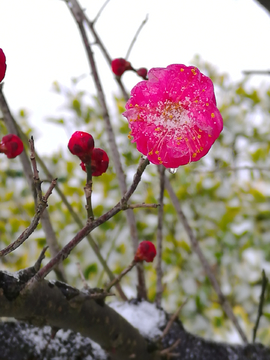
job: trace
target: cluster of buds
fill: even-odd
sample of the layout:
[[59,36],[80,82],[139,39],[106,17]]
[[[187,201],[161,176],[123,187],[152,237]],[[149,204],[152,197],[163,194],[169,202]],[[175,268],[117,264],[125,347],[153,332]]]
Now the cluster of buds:
[[91,170],[92,176],[99,176],[106,172],[109,164],[109,159],[107,153],[103,150],[99,148],[95,148],[94,140],[91,134],[84,132],[80,131],[76,131],[71,137],[68,144],[68,148],[72,154],[78,156],[81,161],[80,167],[81,165],[82,170],[86,171],[86,166],[91,164]]
[[0,153],[5,153],[9,159],[14,158],[21,154],[23,150],[23,144],[21,139],[17,136],[13,134],[9,134],[5,136],[4,136],[1,141],[0,144]]
[[6,58],[4,53],[2,49],[0,47],[0,82],[4,79],[6,71]]
[[147,80],[147,69],[145,68],[140,68],[137,70],[132,67],[131,63],[126,60],[123,58],[117,58],[113,60],[112,60],[111,64],[112,72],[119,77],[122,76],[125,71],[129,71],[130,70],[136,72],[138,76],[142,77],[145,80]]

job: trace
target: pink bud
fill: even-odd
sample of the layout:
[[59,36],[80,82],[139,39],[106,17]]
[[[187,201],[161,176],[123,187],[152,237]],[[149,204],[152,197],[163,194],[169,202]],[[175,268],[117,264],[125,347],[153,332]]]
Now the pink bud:
[[120,76],[126,71],[129,70],[133,70],[132,66],[131,66],[130,62],[127,61],[123,58],[119,58],[112,60],[111,65],[112,70],[115,75]]
[[0,47],[0,82],[4,79],[6,70],[6,58],[4,53],[2,49]]
[[13,134],[8,134],[2,138],[2,140],[0,143],[0,153],[4,153],[6,154],[8,158],[14,158],[22,153],[23,149],[23,144],[20,138],[17,136]]
[[[106,172],[109,164],[109,159],[107,153],[103,150],[99,148],[94,148],[92,153],[91,160],[91,166],[92,176],[99,176]],[[82,170],[86,171],[86,168],[84,163],[82,162],[80,165],[82,169]]]
[[150,241],[142,241],[139,245],[134,258],[135,262],[142,262],[140,261],[152,262],[156,255],[156,249],[154,244]]
[[147,72],[148,72],[146,68],[140,68],[136,71],[139,76],[146,80],[147,80]]
[[77,131],[71,136],[71,137],[69,141],[68,146],[69,149],[72,154],[78,156],[83,163],[90,163],[91,159],[92,152],[94,148],[94,140],[91,134],[85,132]]

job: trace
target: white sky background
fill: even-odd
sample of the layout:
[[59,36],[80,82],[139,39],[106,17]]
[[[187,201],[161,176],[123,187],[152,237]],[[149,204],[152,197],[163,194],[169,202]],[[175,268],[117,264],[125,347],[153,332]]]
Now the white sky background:
[[[134,46],[129,59],[135,68],[143,67],[164,67],[173,63],[181,63],[191,65],[190,61],[197,54],[217,67],[220,71],[229,73],[232,79],[239,80],[242,76],[242,71],[251,69],[264,70],[269,69],[270,51],[269,47],[270,17],[254,0],[111,0],[103,12],[96,25],[96,29],[108,50],[112,58],[124,57],[132,39],[145,16],[149,13],[149,18]],[[60,116],[63,99],[52,92],[52,82],[56,80],[69,87],[71,78],[88,74],[80,83],[80,87],[89,90],[90,94],[96,95],[82,42],[75,23],[64,1],[58,0],[0,0],[0,45],[7,57],[7,70],[4,89],[8,102],[15,115],[21,107],[29,110],[32,127],[39,127],[36,145],[39,152],[49,153],[58,147],[59,142],[67,144],[70,134],[57,126],[46,123],[45,119],[51,116]],[[110,69],[97,48],[95,48],[103,86],[111,101],[113,92],[117,94],[118,90]],[[105,0],[82,0],[81,3],[90,19],[93,19]],[[130,90],[140,79],[133,73],[127,73],[122,77],[126,87]],[[270,83],[270,77],[261,76],[256,79]]]

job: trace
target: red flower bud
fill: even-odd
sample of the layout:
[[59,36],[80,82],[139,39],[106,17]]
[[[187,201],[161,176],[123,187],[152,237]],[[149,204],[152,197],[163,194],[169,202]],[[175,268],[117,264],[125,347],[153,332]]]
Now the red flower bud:
[[141,68],[136,71],[139,76],[146,80],[147,80],[147,74],[148,72],[146,68]]
[[6,70],[6,58],[4,53],[2,49],[0,47],[0,82],[4,79]]
[[14,158],[22,153],[23,149],[23,144],[20,138],[17,136],[13,134],[8,134],[2,138],[2,140],[0,143],[0,153],[4,153],[6,154],[8,158]]
[[[109,159],[107,153],[103,150],[99,148],[94,148],[91,158],[91,166],[92,176],[99,176],[106,172],[109,164]],[[82,169],[82,170],[86,171],[86,168],[84,163],[82,162],[80,165]]]
[[69,141],[68,146],[69,149],[72,154],[78,156],[83,163],[90,163],[91,159],[92,152],[94,148],[94,141],[93,137],[89,133],[78,131],[76,131],[71,137]]
[[126,71],[129,70],[133,70],[132,66],[131,66],[130,62],[129,62],[122,58],[119,58],[112,60],[111,65],[112,70],[115,75],[120,76]]
[[156,255],[156,249],[154,244],[150,241],[142,241],[139,245],[134,258],[135,262],[142,262],[140,261],[152,262]]

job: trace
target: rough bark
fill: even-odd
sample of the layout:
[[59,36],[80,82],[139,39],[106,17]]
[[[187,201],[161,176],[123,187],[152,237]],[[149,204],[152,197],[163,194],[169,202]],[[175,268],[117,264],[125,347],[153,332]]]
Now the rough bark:
[[93,299],[91,293],[84,291],[80,291],[61,282],[44,280],[33,282],[30,287],[25,288],[25,284],[34,276],[33,268],[29,268],[13,274],[4,272],[0,272],[0,316],[11,317],[28,322],[31,324],[41,327],[47,325],[57,329],[70,329],[81,334],[83,336],[90,338],[111,354],[111,359],[124,360],[132,356],[133,359],[147,360],[159,358],[149,353],[147,343],[137,330],[115,311],[105,304],[104,299]]
[[[169,348],[176,340],[180,339],[178,346],[171,351],[175,354],[179,354],[173,359],[180,360],[270,360],[270,349],[260,344],[251,344],[244,346],[236,346],[208,341],[187,332],[179,321],[174,322],[169,332],[163,340],[162,347],[150,342],[142,337],[137,330],[116,312],[104,303],[103,299],[91,299],[91,293],[79,290],[60,282],[43,280],[35,283],[25,291],[25,285],[34,275],[36,270],[32,267],[13,274],[2,271],[0,275],[0,317],[13,317],[25,322],[0,322],[0,360],[51,359],[120,360],[137,359],[142,360],[161,359],[157,350]],[[98,343],[107,353],[106,357],[100,355],[95,349],[89,338]],[[52,338],[47,325],[51,326],[53,334],[58,328],[63,329]]]

